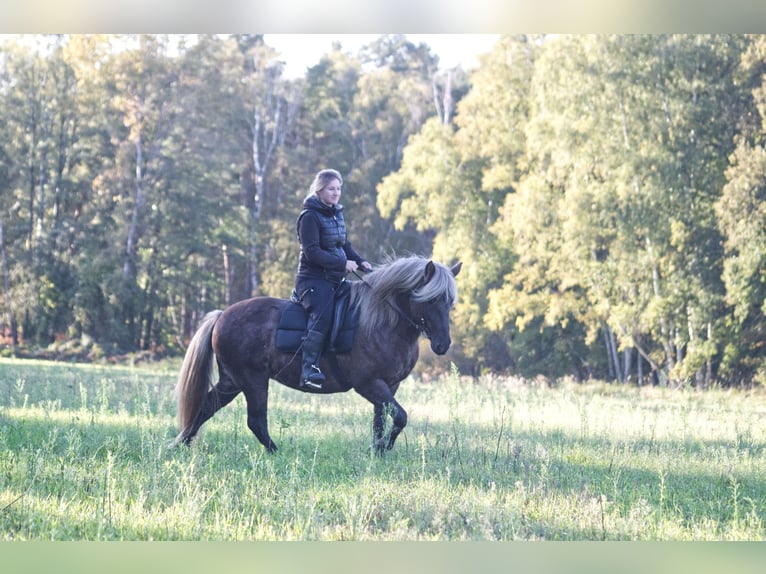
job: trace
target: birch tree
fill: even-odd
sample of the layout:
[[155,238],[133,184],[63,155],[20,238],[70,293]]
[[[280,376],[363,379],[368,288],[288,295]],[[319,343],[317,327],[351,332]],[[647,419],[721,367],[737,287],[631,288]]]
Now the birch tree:
[[733,385],[766,384],[766,350],[763,344],[766,333],[766,218],[766,43],[763,36],[757,36],[743,55],[738,78],[743,91],[753,95],[752,113],[743,115],[734,153],[730,156],[731,164],[726,174],[727,182],[715,207],[724,241],[725,253],[723,279],[726,289],[726,302],[732,312],[722,359],[721,380]]
[[287,134],[294,122],[301,102],[301,87],[282,78],[284,64],[274,49],[266,45],[261,36],[245,36],[238,39],[243,53],[245,84],[243,99],[243,121],[246,128],[249,156],[243,175],[244,202],[249,212],[250,220],[248,234],[249,238],[246,291],[250,296],[259,292],[259,254],[263,252],[265,240],[259,237],[264,210],[272,214],[277,206],[269,180],[280,148],[284,147]]
[[[717,231],[709,213],[723,183],[723,162],[731,146],[737,112],[742,108],[730,74],[741,50],[742,41],[727,37],[562,37],[549,45],[538,65],[533,92],[533,116],[528,133],[532,175],[526,180],[537,189],[555,190],[554,202],[547,206],[560,233],[554,243],[537,251],[546,263],[542,276],[553,282],[555,297],[549,298],[548,311],[559,308],[555,302],[569,301],[565,308],[587,327],[590,341],[596,341],[602,329],[611,371],[622,382],[646,363],[662,382],[709,384],[716,352],[716,317],[720,315],[721,289],[715,267],[720,264]],[[510,206],[505,214],[512,228],[524,228],[526,218]]]

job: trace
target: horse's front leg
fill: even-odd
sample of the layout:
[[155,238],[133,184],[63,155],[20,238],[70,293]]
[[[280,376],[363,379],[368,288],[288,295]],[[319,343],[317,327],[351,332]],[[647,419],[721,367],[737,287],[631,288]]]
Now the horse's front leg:
[[384,407],[384,411],[387,410],[391,416],[393,422],[386,446],[386,450],[390,450],[394,445],[397,438],[406,425],[407,423],[407,413],[396,400],[393,400]]
[[[407,424],[407,413],[400,404],[396,401],[390,388],[382,380],[376,380],[372,384],[359,386],[354,389],[362,396],[374,404],[373,426],[373,445],[378,454],[383,454],[385,450],[391,450],[398,436]],[[392,426],[387,438],[385,434],[385,415],[390,415],[392,419]]]

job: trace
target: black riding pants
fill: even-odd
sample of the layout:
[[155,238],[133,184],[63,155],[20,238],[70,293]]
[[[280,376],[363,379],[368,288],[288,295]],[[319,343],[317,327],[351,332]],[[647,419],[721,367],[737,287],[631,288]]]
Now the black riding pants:
[[332,282],[321,279],[299,279],[296,283],[295,291],[308,316],[308,330],[313,330],[321,332],[326,336],[330,329],[332,321],[333,305],[337,285]]

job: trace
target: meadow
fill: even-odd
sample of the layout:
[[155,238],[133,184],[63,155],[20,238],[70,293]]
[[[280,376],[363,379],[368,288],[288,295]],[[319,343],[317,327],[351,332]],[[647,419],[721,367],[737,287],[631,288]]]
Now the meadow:
[[560,381],[555,383],[486,377],[471,380],[455,373],[427,383],[413,377],[403,383],[397,396],[409,414],[409,423],[393,450],[380,458],[370,449],[372,406],[353,392],[331,396],[303,395],[272,382],[269,414],[271,433],[280,450],[269,456],[246,427],[244,400],[239,397],[207,423],[191,448],[168,448],[175,434],[174,365],[130,368],[2,359],[0,363],[0,540],[211,540],[216,541],[297,540],[413,541],[418,540],[766,540],[766,394],[759,390],[746,391],[674,389]]

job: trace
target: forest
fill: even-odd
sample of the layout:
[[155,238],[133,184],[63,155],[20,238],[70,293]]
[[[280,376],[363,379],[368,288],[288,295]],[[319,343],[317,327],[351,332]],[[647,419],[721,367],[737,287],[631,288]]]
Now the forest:
[[425,372],[454,368],[465,374],[604,380],[634,385],[752,387],[766,383],[766,37],[757,35],[503,35],[474,69],[440,68],[438,53],[401,35],[385,35],[354,53],[337,44],[300,78],[287,78],[278,52],[259,35],[31,35],[7,38],[0,47],[0,321],[3,355],[99,360],[132,353],[153,358],[180,356],[204,313],[255,295],[290,296],[298,257],[295,221],[314,173],[329,166],[344,174],[343,203],[353,247],[373,263],[414,252],[450,264],[462,260],[458,303],[452,315],[453,346],[445,362],[423,352],[419,368]]

